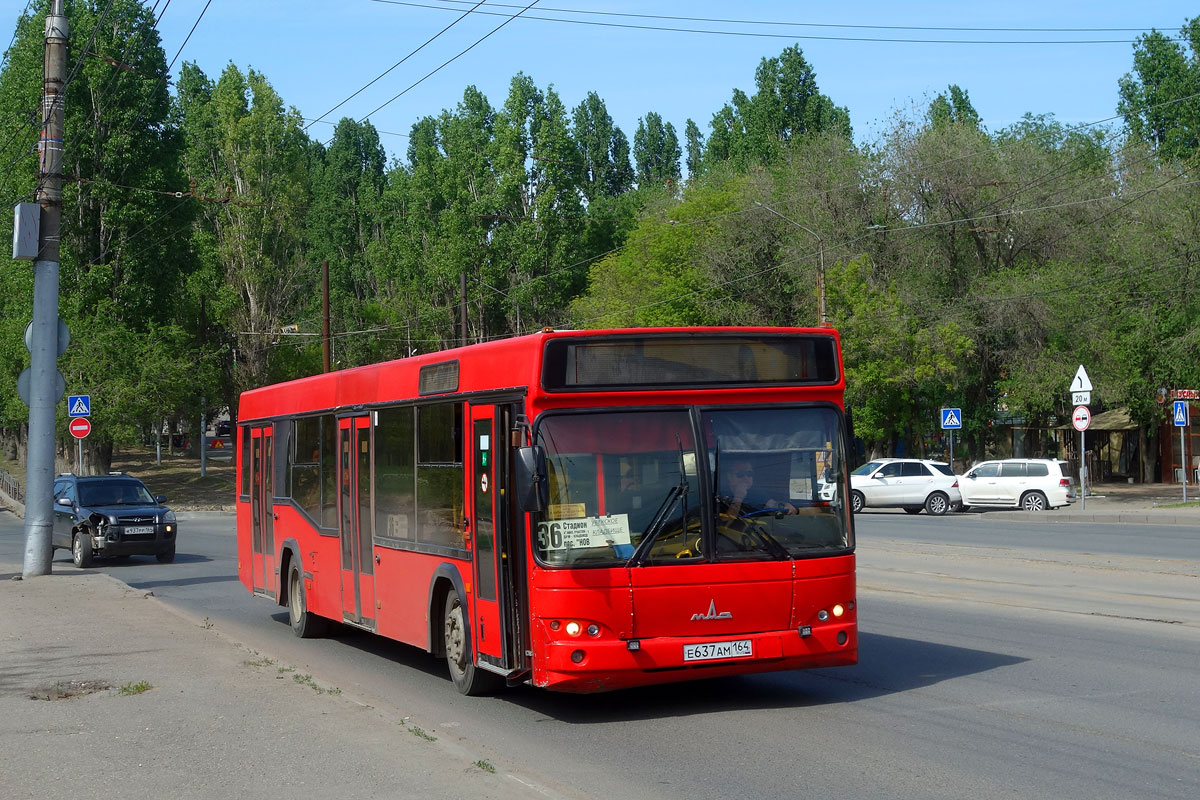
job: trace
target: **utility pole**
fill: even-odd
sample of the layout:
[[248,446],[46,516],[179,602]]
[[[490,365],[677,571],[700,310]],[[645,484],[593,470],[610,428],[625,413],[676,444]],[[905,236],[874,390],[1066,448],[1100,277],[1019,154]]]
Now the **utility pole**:
[[825,272],[823,260],[824,244],[823,237],[819,234],[796,221],[784,215],[762,202],[754,201],[756,205],[762,208],[816,238],[818,244],[819,258],[819,267],[817,277],[818,321],[820,327],[828,327],[826,308]]
[[326,259],[322,264],[323,302],[323,326],[322,330],[323,354],[323,371],[327,373],[331,371],[330,333],[329,278],[329,264]]
[[460,316],[461,326],[460,339],[461,345],[465,347],[467,344],[467,292],[466,277],[465,272],[460,274]]
[[38,257],[34,265],[33,317],[30,331],[29,430],[27,455],[24,577],[47,575],[51,572],[52,550],[52,494],[54,473],[55,407],[61,393],[58,385],[61,378],[56,365],[59,339],[58,299],[62,192],[61,194],[66,62],[68,27],[63,0],[52,0],[45,25],[44,86],[39,145],[39,180],[36,200],[41,207]]

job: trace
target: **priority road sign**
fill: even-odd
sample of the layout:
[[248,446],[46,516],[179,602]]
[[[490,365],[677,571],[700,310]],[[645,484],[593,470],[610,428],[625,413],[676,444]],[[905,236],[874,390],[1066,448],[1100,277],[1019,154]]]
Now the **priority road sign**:
[[69,417],[85,417],[90,416],[90,395],[78,395],[76,396],[68,396],[67,404]]
[[70,421],[69,426],[69,431],[71,435],[78,439],[86,438],[89,434],[91,430],[91,422],[85,417],[78,417]]
[[941,408],[941,428],[945,430],[953,430],[962,428],[962,416],[960,408]]
[[1091,417],[1089,409],[1085,406],[1079,406],[1074,409],[1072,417],[1072,424],[1075,429],[1081,432],[1087,430],[1091,422]]
[[1189,411],[1187,401],[1179,400],[1173,401],[1173,418],[1174,426],[1179,427],[1185,427],[1189,425]]

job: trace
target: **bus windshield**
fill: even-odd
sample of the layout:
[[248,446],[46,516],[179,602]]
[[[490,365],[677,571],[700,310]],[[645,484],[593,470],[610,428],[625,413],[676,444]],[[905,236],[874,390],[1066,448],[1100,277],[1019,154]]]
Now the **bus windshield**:
[[547,454],[550,496],[546,511],[535,516],[534,551],[540,562],[550,566],[648,566],[724,560],[779,560],[841,553],[853,545],[843,495],[845,464],[840,416],[831,406],[798,407],[623,410],[552,415],[542,419],[537,436]]

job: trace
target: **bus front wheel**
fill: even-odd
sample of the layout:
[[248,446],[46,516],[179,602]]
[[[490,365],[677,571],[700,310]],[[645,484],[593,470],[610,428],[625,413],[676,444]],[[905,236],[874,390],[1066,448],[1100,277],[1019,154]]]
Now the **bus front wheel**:
[[446,597],[443,624],[445,655],[451,677],[457,690],[464,695],[477,696],[488,694],[494,691],[499,685],[499,676],[478,669],[474,664],[469,634],[466,624],[464,607],[456,590],[450,589]]

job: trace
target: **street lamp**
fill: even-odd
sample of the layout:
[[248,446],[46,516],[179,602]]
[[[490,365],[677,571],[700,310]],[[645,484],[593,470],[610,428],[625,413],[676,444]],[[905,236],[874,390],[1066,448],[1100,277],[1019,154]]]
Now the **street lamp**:
[[754,201],[755,205],[760,207],[816,238],[819,250],[819,268],[817,278],[818,310],[819,326],[824,327],[828,325],[826,312],[825,274],[823,262],[823,237],[819,234],[805,226],[785,216],[769,206],[759,201]]

